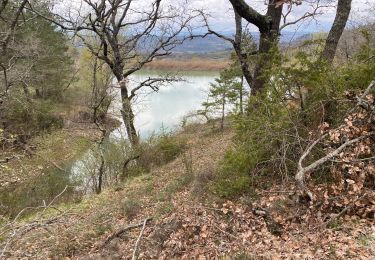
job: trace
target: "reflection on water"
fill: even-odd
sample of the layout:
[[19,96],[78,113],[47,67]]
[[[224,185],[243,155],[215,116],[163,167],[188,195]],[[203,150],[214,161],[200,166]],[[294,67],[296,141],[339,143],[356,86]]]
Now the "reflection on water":
[[[54,170],[48,172],[44,175],[32,179],[28,182],[1,189],[0,190],[0,215],[5,215],[14,216],[21,210],[26,207],[34,207],[47,204],[67,186],[69,187],[65,193],[55,202],[59,203],[78,200],[91,189],[96,185],[96,172],[98,168],[97,149],[92,148],[88,150],[80,159],[73,162],[66,166],[66,171]],[[183,77],[185,81],[181,82],[175,82],[171,85],[161,88],[159,93],[152,93],[148,90],[143,92],[133,105],[135,109],[136,117],[135,121],[136,127],[139,131],[141,138],[147,138],[154,132],[158,132],[162,127],[165,129],[172,129],[178,126],[181,122],[183,116],[192,111],[197,110],[206,97],[209,85],[219,73],[205,72],[195,73],[186,73]],[[115,151],[112,149],[124,149],[124,139],[125,129],[123,125],[112,133],[103,150],[107,153],[107,159],[116,162],[122,161],[115,156],[122,156],[127,152],[119,150]],[[130,84],[134,87],[140,82],[149,77],[158,76],[158,73],[144,72],[140,72],[130,77]],[[120,116],[121,100],[118,92],[111,109],[111,113],[122,121]],[[114,168],[105,169],[111,173],[107,176],[118,176],[117,170],[120,166],[108,163]]]
[[[199,109],[207,94],[210,83],[214,82],[214,78],[219,74],[215,72],[192,72],[183,74],[184,81],[178,82],[174,82],[170,85],[163,87],[156,93],[150,93],[149,89],[142,93],[138,99],[134,103],[135,112],[136,116],[135,121],[136,128],[138,129],[141,138],[146,138],[154,132],[159,131],[162,127],[168,129],[173,129],[180,124],[183,116],[192,111]],[[149,77],[155,77],[159,75],[155,72],[140,72],[130,77],[129,83],[133,87]],[[119,113],[121,105],[120,93],[117,93],[111,112],[117,118],[122,119]],[[125,132],[124,124],[112,133],[117,137],[121,137]]]

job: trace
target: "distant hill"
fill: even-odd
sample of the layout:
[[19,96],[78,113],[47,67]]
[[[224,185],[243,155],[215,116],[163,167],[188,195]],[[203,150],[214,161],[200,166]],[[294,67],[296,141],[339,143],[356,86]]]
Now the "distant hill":
[[[232,45],[227,41],[223,40],[223,39],[213,35],[209,35],[204,38],[193,38],[195,39],[185,41],[182,45],[176,46],[173,52],[175,55],[180,54],[195,54],[202,55],[210,53],[221,53],[230,52],[232,49]],[[295,41],[300,41],[311,37],[311,32],[289,32],[287,31],[282,33],[280,41],[283,44]],[[256,43],[259,39],[259,32],[253,32],[251,33]],[[232,38],[234,33],[229,33],[227,32],[222,34],[226,36]]]

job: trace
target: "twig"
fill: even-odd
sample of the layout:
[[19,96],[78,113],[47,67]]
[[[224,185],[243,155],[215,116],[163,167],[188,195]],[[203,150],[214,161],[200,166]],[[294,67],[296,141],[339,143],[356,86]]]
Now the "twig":
[[132,258],[132,260],[136,260],[137,258],[136,254],[138,249],[139,244],[144,231],[145,227],[147,223],[148,219],[145,219],[143,223],[143,226],[141,231],[138,237],[134,247]]
[[330,218],[328,221],[324,222],[322,226],[325,227],[329,226],[331,224],[336,220],[340,218],[348,212],[352,207],[354,203],[366,196],[366,194],[363,194],[363,195],[357,198],[350,203],[340,212],[336,215]]
[[[68,210],[64,212],[52,206],[52,205],[58,197],[59,197],[67,190],[68,186],[66,186],[63,191],[53,198],[51,202],[47,206],[44,201],[44,206],[32,207],[27,207],[21,210],[13,220],[9,223],[2,227],[3,232],[0,235],[2,235],[9,231],[7,239],[3,247],[0,252],[0,259],[5,258],[5,253],[9,252],[7,250],[11,243],[17,236],[21,236],[39,227],[46,228],[46,226],[53,223],[63,216],[67,214]],[[30,209],[43,209],[40,215],[36,215],[40,218],[33,221],[20,226],[15,225],[18,220],[22,215],[26,211]],[[42,219],[43,214],[47,208],[52,208],[60,212],[59,216],[49,219]]]
[[141,222],[136,224],[132,224],[122,229],[121,229],[110,236],[106,239],[102,246],[102,247],[106,246],[109,242],[115,238],[119,237],[124,233],[132,229],[137,228],[143,226],[143,225],[146,220],[146,224],[147,222],[152,220],[152,218],[146,218],[145,220]]
[[17,158],[17,156],[13,155],[14,156],[3,158],[5,159],[1,159],[0,161],[1,165],[3,163],[7,163],[11,161],[12,160]]
[[[304,177],[306,173],[310,172],[319,166],[323,164],[332,158],[336,156],[348,146],[349,146],[366,138],[374,134],[375,132],[369,132],[368,134],[358,137],[347,142],[343,144],[335,150],[329,153],[325,156],[305,167],[302,167],[302,162],[305,157],[310,153],[311,149],[314,146],[310,146],[307,150],[301,157],[299,163],[299,169],[295,177],[296,180],[299,187],[301,191],[306,191],[311,200],[312,200],[312,193],[307,190],[304,184]],[[319,140],[320,142],[321,138],[314,142],[315,145]]]

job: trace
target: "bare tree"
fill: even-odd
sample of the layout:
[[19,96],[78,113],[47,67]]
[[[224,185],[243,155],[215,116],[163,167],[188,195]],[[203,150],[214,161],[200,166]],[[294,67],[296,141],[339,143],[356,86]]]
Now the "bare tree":
[[[256,26],[259,30],[260,34],[259,49],[258,48],[259,54],[264,54],[269,52],[274,44],[277,44],[279,33],[281,19],[283,6],[283,2],[278,2],[275,0],[271,0],[268,4],[267,12],[264,16],[251,7],[243,0],[229,0],[237,14],[246,20],[250,23]],[[251,81],[252,94],[256,94],[260,90],[261,90],[264,84],[264,80],[261,76],[266,65],[266,59],[260,58],[255,68],[253,80]]]
[[98,169],[98,173],[95,190],[97,194],[101,193],[103,185],[103,180],[105,168],[105,161],[103,147],[105,140],[108,136],[109,131],[104,123],[105,117],[112,101],[112,98],[110,94],[109,89],[111,85],[112,79],[111,75],[101,75],[105,77],[101,81],[98,76],[99,72],[105,73],[105,68],[103,71],[103,64],[99,62],[97,57],[94,57],[94,61],[92,65],[92,101],[91,107],[93,111],[93,120],[95,124],[102,134],[97,142],[98,147],[97,147],[100,158],[100,165]]
[[[142,88],[149,87],[156,92],[162,83],[176,80],[175,78],[149,79],[133,89],[127,83],[127,79],[130,75],[139,70],[146,64],[158,57],[169,55],[175,46],[182,43],[186,40],[194,37],[192,24],[200,14],[182,7],[162,5],[162,0],[151,0],[146,8],[142,8],[136,0],[102,0],[98,1],[90,0],[82,0],[80,8],[75,14],[66,16],[56,14],[55,17],[47,17],[33,9],[30,4],[29,8],[46,19],[58,25],[61,29],[73,32],[91,52],[94,56],[103,61],[109,66],[117,81],[121,90],[122,106],[121,114],[125,125],[129,140],[133,146],[138,146],[139,138],[134,123],[134,114],[132,106],[132,100]],[[89,42],[89,37],[97,37],[101,40],[99,46],[94,46]]]

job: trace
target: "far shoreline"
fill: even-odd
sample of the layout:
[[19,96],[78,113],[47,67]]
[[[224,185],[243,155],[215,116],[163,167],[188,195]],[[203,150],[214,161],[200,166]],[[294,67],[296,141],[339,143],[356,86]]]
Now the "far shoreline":
[[194,57],[189,59],[172,59],[168,58],[155,60],[149,63],[144,66],[143,71],[195,71],[218,72],[226,68],[230,65],[230,60],[226,59],[212,59],[206,58]]

